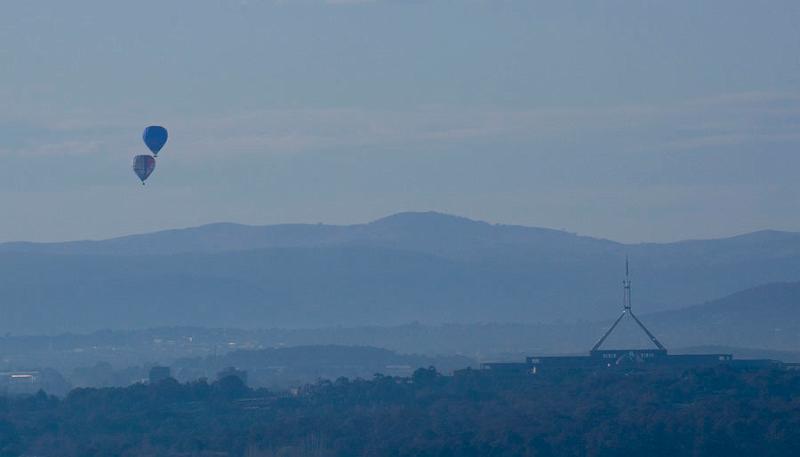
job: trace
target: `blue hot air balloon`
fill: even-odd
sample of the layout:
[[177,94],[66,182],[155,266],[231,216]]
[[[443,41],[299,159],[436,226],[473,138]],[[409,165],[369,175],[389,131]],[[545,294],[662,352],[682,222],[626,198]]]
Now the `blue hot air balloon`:
[[133,165],[133,169],[136,174],[142,182],[143,186],[146,179],[148,178],[155,168],[156,162],[152,156],[148,155],[138,155],[134,157]]
[[156,157],[166,143],[168,138],[168,132],[163,126],[149,126],[144,130],[143,137],[144,143]]

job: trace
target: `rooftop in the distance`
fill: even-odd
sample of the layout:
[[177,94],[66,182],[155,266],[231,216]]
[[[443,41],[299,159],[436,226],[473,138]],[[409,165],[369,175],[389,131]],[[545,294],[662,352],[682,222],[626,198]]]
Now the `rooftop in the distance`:
[[[585,356],[529,356],[524,363],[484,363],[481,368],[498,373],[522,373],[537,374],[543,370],[584,369],[596,369],[638,366],[668,366],[677,367],[710,366],[722,364],[731,364],[742,367],[752,367],[773,366],[779,362],[767,359],[734,361],[732,354],[715,353],[711,354],[688,354],[670,355],[666,348],[633,312],[631,302],[631,284],[628,258],[625,260],[625,278],[623,282],[623,308],[622,313]],[[649,340],[655,347],[650,349],[602,349],[603,344],[625,318],[632,319],[635,323],[647,336]]]

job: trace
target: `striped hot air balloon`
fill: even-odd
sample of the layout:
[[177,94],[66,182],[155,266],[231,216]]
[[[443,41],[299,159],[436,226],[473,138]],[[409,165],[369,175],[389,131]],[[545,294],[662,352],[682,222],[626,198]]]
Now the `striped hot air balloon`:
[[151,174],[154,171],[156,163],[155,158],[149,155],[138,155],[134,157],[133,165],[133,169],[136,174],[144,185],[145,181]]

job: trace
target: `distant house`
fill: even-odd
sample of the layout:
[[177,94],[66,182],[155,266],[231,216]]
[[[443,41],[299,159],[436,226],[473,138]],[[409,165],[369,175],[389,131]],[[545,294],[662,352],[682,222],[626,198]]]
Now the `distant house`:
[[[537,356],[527,357],[525,363],[485,363],[481,365],[484,370],[497,374],[539,374],[545,371],[553,371],[575,369],[606,369],[656,366],[681,368],[725,364],[742,368],[752,368],[778,366],[779,362],[763,359],[734,361],[732,354],[684,354],[672,355],[639,319],[633,312],[630,299],[631,282],[629,278],[629,266],[626,258],[622,313],[594,346],[588,355],[578,356]],[[624,318],[630,318],[644,333],[655,347],[648,349],[602,349],[601,346]]]

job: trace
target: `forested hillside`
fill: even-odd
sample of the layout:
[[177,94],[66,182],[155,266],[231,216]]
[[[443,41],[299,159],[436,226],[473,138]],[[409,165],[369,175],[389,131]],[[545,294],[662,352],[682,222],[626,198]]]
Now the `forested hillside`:
[[26,398],[0,398],[0,455],[79,456],[338,456],[345,457],[368,456],[618,456],[795,456],[800,444],[800,373],[785,371],[742,372],[723,367],[679,372],[614,372],[590,375],[579,373],[550,377],[495,377],[472,371],[448,378],[428,369],[417,370],[411,378],[377,377],[371,380],[329,380],[301,389],[296,395],[249,389],[233,376],[210,385],[203,381],[183,385],[169,379],[156,385],[135,385],[127,388],[75,390],[62,400],[42,394]]

